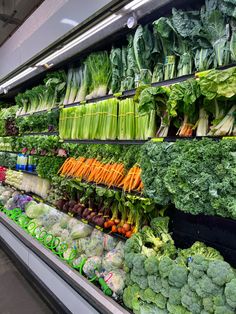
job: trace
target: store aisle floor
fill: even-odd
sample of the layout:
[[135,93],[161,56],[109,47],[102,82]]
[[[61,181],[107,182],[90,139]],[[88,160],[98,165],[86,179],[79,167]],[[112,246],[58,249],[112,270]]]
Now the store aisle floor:
[[38,293],[32,287],[29,282],[25,279],[2,249],[0,245],[0,313],[3,314],[49,314],[53,313]]

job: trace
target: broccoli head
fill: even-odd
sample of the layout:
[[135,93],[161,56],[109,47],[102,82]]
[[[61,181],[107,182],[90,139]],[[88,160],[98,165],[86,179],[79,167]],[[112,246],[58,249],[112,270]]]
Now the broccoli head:
[[200,314],[203,309],[202,300],[196,293],[191,290],[188,284],[185,285],[185,286],[181,288],[181,302],[184,307],[192,313],[195,314]]
[[234,309],[236,309],[236,278],[235,278],[230,281],[230,282],[226,284],[225,291],[225,295],[227,304],[233,308]]
[[154,249],[150,248],[147,247],[143,245],[142,248],[142,249],[141,253],[147,257],[156,256],[156,251]]
[[159,309],[165,309],[166,305],[166,299],[163,295],[159,293],[155,293],[151,288],[146,288],[148,289],[143,290],[141,295],[141,299],[146,302],[149,303],[153,303],[157,305]]
[[209,266],[207,271],[207,275],[212,279],[212,282],[220,286],[222,286],[229,282],[235,277],[234,272],[230,265],[226,262],[220,260],[210,261]]
[[161,282],[162,286],[161,289],[161,294],[167,298],[169,297],[169,292],[170,288],[168,280],[165,278],[161,278]]
[[133,303],[136,303],[137,301],[140,297],[140,289],[138,285],[134,284],[134,285],[129,286],[124,289],[123,296],[123,301],[126,307],[132,310],[133,308]]
[[151,303],[151,304],[144,302],[140,304],[140,306],[139,311],[134,311],[134,314],[168,314],[168,311],[166,309],[162,309],[158,308],[155,304]]
[[145,269],[144,264],[147,258],[143,254],[139,253],[135,254],[134,255],[133,262],[133,266],[132,270],[135,275],[146,276],[147,274],[146,270]]
[[186,308],[181,305],[176,305],[170,304],[168,301],[167,306],[168,313],[173,314],[191,314],[191,312],[189,312]]
[[130,253],[140,253],[142,249],[142,246],[143,244],[141,235],[138,233],[134,234],[133,234],[131,238],[127,239],[126,243],[125,241],[124,252],[125,254]]
[[168,303],[174,305],[181,305],[181,290],[177,288],[173,287],[170,287],[169,292],[169,296]]
[[147,276],[143,276],[134,274],[133,271],[133,269],[130,273],[130,277],[131,281],[132,281],[138,285],[141,289],[146,289],[148,286]]
[[160,276],[154,275],[148,275],[148,285],[154,292],[159,293],[161,291],[162,287],[161,280]]
[[161,235],[161,233],[168,233],[169,217],[167,216],[165,217],[158,217],[151,220],[150,225],[155,235],[155,236],[160,237]]
[[163,256],[167,256],[171,258],[175,258],[177,250],[176,249],[175,245],[173,243],[167,242],[169,243],[164,243],[164,244],[161,249],[157,252],[157,255],[156,255],[158,259],[162,258]]
[[158,264],[159,266],[158,259],[154,256],[150,256],[152,257],[148,257],[145,261],[144,263],[145,271],[146,271],[148,275],[158,274]]
[[235,313],[234,309],[233,309],[227,305],[223,305],[225,306],[219,306],[214,308],[214,314],[235,314]]
[[211,278],[206,275],[204,275],[198,280],[196,288],[196,292],[198,295],[199,296],[203,298],[213,296],[215,296],[220,293],[221,289],[221,288],[212,281]]
[[147,226],[143,227],[142,231],[141,231],[144,244],[149,247],[150,246],[156,251],[158,252],[160,249],[164,244],[164,243],[160,238],[155,236],[151,228]]
[[210,313],[214,313],[214,309],[213,305],[214,307],[213,298],[211,297],[207,297],[209,298],[203,298],[202,301],[205,312]]
[[215,259],[223,260],[223,258],[218,251],[213,248],[209,247],[207,247],[204,243],[197,241],[188,249],[181,250],[179,254],[185,258],[188,259],[189,257],[193,257],[195,255],[200,255],[204,256],[207,260],[217,260]]
[[159,272],[161,277],[166,278],[169,276],[169,272],[170,272],[174,265],[174,261],[167,256],[165,256],[161,258],[159,264]]
[[184,286],[187,282],[188,276],[188,272],[187,267],[180,265],[174,265],[170,271],[169,274],[168,278],[169,280],[169,284],[175,287],[180,288]]
[[132,252],[130,253],[126,253],[124,256],[126,266],[130,269],[132,269],[133,265],[133,261],[134,257],[136,254]]
[[192,275],[193,276],[197,279],[198,279],[206,272],[208,268],[209,262],[203,255],[194,255],[190,260],[188,264],[189,270]]

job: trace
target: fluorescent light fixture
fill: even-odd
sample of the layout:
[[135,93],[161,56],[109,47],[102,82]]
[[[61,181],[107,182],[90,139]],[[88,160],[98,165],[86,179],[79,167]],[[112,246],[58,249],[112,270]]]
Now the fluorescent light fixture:
[[133,10],[134,10],[141,6],[142,5],[148,2],[149,1],[151,0],[135,0],[131,2],[125,6],[124,7],[125,10],[130,10],[128,9]]
[[73,40],[67,44],[62,48],[56,51],[47,57],[37,63],[36,66],[42,66],[45,64],[46,64],[60,55],[64,53],[77,45],[90,37],[101,30],[107,26],[111,24],[117,20],[122,16],[121,14],[117,15],[116,14],[112,14],[112,15],[105,19],[101,22]]
[[1,85],[0,84],[0,89],[3,89],[7,87],[11,84],[17,81],[27,75],[37,69],[34,67],[30,67],[28,68],[12,78]]
[[66,18],[65,18],[61,20],[61,23],[70,25],[74,27],[76,27],[78,24],[79,23],[74,20]]

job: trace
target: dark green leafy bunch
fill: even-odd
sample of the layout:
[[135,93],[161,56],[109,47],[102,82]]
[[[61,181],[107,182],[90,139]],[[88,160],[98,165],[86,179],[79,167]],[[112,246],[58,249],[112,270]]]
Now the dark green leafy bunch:
[[45,179],[51,180],[56,174],[57,176],[58,171],[64,162],[64,159],[60,157],[40,157],[42,158],[38,158],[36,170],[39,176]]
[[230,217],[236,219],[236,161],[235,157],[236,151],[236,145],[235,141],[225,141],[215,142],[209,139],[200,141],[188,141],[183,144],[178,141],[175,145],[179,153],[173,158],[164,175],[164,184],[171,196],[172,201],[178,209],[193,214],[197,214],[202,213],[210,215],[219,215],[225,217]]
[[18,117],[16,122],[19,129],[20,134],[32,133],[37,132],[54,132],[58,130],[59,118],[59,112],[60,111],[57,110],[46,113],[43,113],[35,115],[32,115],[24,117]]
[[141,174],[145,192],[147,196],[155,200],[156,204],[165,205],[171,202],[171,196],[164,183],[164,177],[166,174],[168,167],[172,161],[178,153],[176,146],[172,143],[157,143],[149,142],[143,145],[142,152],[141,166],[142,172]]

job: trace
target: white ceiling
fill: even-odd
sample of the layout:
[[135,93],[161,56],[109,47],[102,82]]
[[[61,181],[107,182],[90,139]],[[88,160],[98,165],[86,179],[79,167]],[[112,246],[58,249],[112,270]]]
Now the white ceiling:
[[25,20],[43,1],[44,0],[0,0],[0,46],[8,39]]

